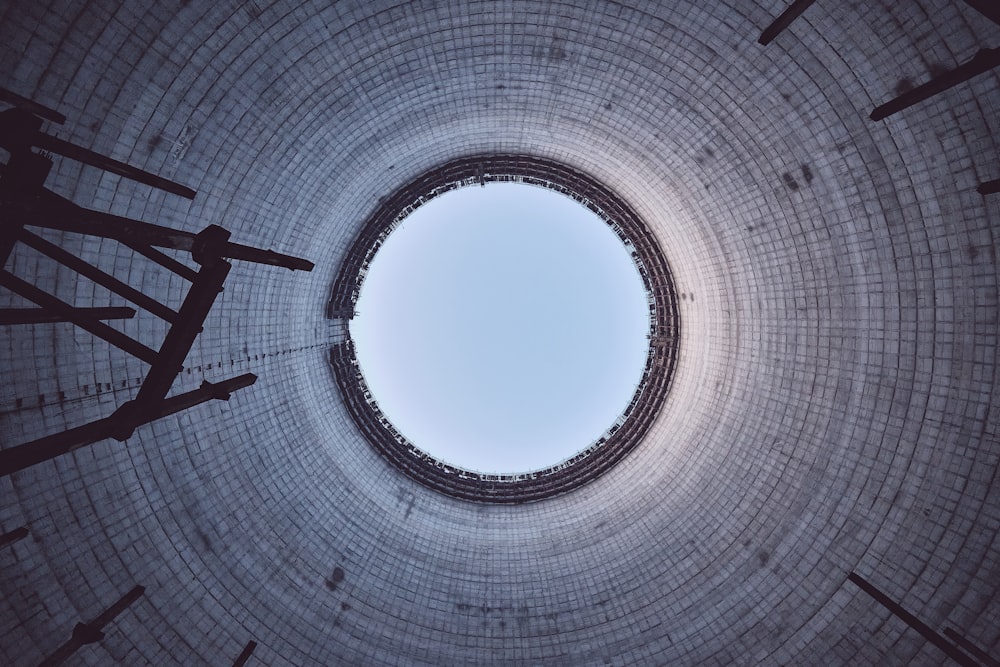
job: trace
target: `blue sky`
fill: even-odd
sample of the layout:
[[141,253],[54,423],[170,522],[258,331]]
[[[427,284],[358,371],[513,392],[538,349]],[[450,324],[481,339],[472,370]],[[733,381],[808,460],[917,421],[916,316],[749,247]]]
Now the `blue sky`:
[[627,405],[640,378],[647,350],[648,309],[640,278],[623,245],[601,219],[569,198],[544,188],[522,184],[492,183],[451,191],[418,208],[390,236],[374,257],[362,288],[351,329],[361,369],[384,414],[415,445],[448,463],[483,472],[522,472],[547,467],[584,449],[605,431]]

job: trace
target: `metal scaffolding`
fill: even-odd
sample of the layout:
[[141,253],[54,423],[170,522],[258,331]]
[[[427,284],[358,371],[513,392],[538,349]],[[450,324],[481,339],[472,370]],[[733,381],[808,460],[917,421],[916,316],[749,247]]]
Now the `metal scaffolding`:
[[[47,150],[183,197],[194,198],[195,190],[43,133],[42,121],[65,122],[62,114],[0,88],[0,100],[15,106],[0,113],[0,146],[11,154],[0,175],[0,285],[40,307],[0,309],[0,324],[9,325],[68,322],[95,335],[151,366],[135,398],[123,404],[109,417],[0,451],[0,477],[109,437],[124,441],[141,425],[212,399],[228,400],[232,392],[253,384],[257,377],[249,373],[217,383],[204,382],[199,389],[167,398],[168,394],[231,269],[230,258],[310,272],[314,264],[301,258],[230,242],[230,232],[213,224],[196,234],[83,208],[43,187],[53,163],[51,156],[33,149]],[[4,267],[19,242],[171,324],[161,345],[156,350],[101,321],[135,317],[136,310],[126,307],[78,307],[63,301]],[[32,227],[112,239],[145,256],[192,284],[177,311],[26,228]],[[186,251],[199,266],[197,270],[163,253],[160,248]]]

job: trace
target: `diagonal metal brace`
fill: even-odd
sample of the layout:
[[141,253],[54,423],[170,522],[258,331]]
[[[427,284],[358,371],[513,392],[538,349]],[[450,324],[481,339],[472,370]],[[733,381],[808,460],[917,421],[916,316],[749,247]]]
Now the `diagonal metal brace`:
[[100,642],[104,637],[103,628],[109,624],[121,613],[144,594],[145,588],[137,585],[124,595],[95,619],[89,622],[79,622],[74,626],[70,639],[59,647],[55,652],[47,657],[40,663],[39,667],[56,667],[64,662],[81,647],[85,645]]
[[204,382],[199,389],[183,393],[163,400],[154,407],[144,409],[133,400],[124,404],[108,417],[8,449],[0,451],[0,477],[6,476],[42,462],[111,437],[124,441],[141,425],[214,399],[228,400],[232,392],[253,384],[258,377],[253,374],[246,374],[217,383]]
[[954,69],[933,78],[929,81],[875,108],[870,115],[871,120],[878,121],[896,113],[969,80],[1000,65],[1000,48],[985,48],[979,50],[970,60]]
[[758,40],[761,45],[768,45],[779,34],[784,30],[810,6],[816,1],[814,0],[796,0],[789,7],[762,32]]

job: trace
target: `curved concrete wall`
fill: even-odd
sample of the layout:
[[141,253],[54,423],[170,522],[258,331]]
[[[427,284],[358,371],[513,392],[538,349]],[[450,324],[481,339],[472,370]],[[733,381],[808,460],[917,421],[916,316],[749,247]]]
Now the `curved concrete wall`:
[[[997,381],[999,197],[980,197],[975,186],[1000,176],[997,73],[987,74],[882,122],[867,120],[872,107],[1000,42],[1000,29],[957,0],[855,3],[819,1],[767,48],[756,37],[787,5],[782,1],[672,2],[250,2],[8,3],[0,19],[0,85],[66,113],[69,123],[50,132],[197,188],[193,203],[58,158],[48,185],[82,205],[195,231],[214,223],[231,230],[236,241],[307,257],[318,265],[308,274],[237,262],[175,389],[253,371],[261,379],[225,403],[206,404],[142,428],[125,444],[109,440],[0,480],[0,530],[28,525],[31,537],[0,550],[0,654],[6,664],[35,664],[136,583],[147,593],[109,626],[104,641],[78,650],[74,664],[230,664],[250,638],[258,664],[937,664],[945,655],[845,579],[856,570],[937,630],[951,626],[983,648],[1000,651],[1000,506]],[[521,507],[460,502],[423,488],[385,463],[357,433],[334,384],[326,353],[337,334],[324,315],[329,289],[346,249],[380,198],[439,162],[489,151],[530,153],[588,172],[613,188],[656,230],[680,291],[683,338],[674,387],[646,441],[606,477],[566,495]],[[134,394],[147,366],[68,324],[0,329],[0,435],[4,448],[107,414]],[[62,245],[176,305],[186,285],[115,242],[49,234]],[[21,247],[6,267],[78,305],[119,305],[121,301]],[[157,319],[142,314],[124,328],[153,345],[166,331]]]

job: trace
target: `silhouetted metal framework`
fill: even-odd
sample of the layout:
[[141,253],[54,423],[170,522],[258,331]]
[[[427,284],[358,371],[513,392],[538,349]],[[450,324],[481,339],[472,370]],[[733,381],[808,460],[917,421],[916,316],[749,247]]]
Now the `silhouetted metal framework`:
[[676,363],[680,329],[677,295],[670,270],[654,236],[635,211],[617,195],[591,176],[549,159],[519,155],[478,155],[455,160],[422,175],[387,198],[370,217],[350,249],[335,281],[327,315],[332,318],[351,318],[370,262],[386,238],[412,211],[429,200],[455,188],[491,182],[518,182],[543,186],[569,196],[601,217],[616,233],[630,253],[642,279],[648,297],[650,345],[640,383],[628,406],[605,435],[571,458],[547,469],[515,474],[488,474],[457,468],[436,459],[409,442],[382,413],[367,386],[358,365],[354,345],[350,339],[331,348],[331,366],[353,421],[378,452],[396,467],[430,488],[461,499],[500,503],[524,503],[564,493],[594,479],[613,467],[639,444],[651,426],[669,390]]
[[[217,383],[204,382],[199,389],[166,398],[231,268],[228,257],[310,272],[314,265],[307,260],[229,242],[230,232],[213,224],[197,234],[85,209],[43,187],[52,165],[51,156],[34,152],[33,148],[42,148],[190,199],[196,194],[189,188],[40,132],[43,119],[62,123],[62,114],[0,88],[0,100],[16,106],[0,113],[0,145],[11,154],[0,175],[0,285],[41,307],[0,309],[0,323],[8,325],[68,321],[151,365],[135,398],[122,405],[109,417],[0,451],[0,477],[109,437],[125,441],[138,426],[211,399],[228,400],[230,393],[253,383],[257,376],[246,374]],[[157,351],[100,321],[134,317],[134,308],[76,308],[3,268],[19,241],[171,324]],[[176,311],[29,230],[29,226],[115,239],[192,283],[180,307]],[[191,257],[200,267],[197,271],[160,251],[161,247],[190,252]]]

